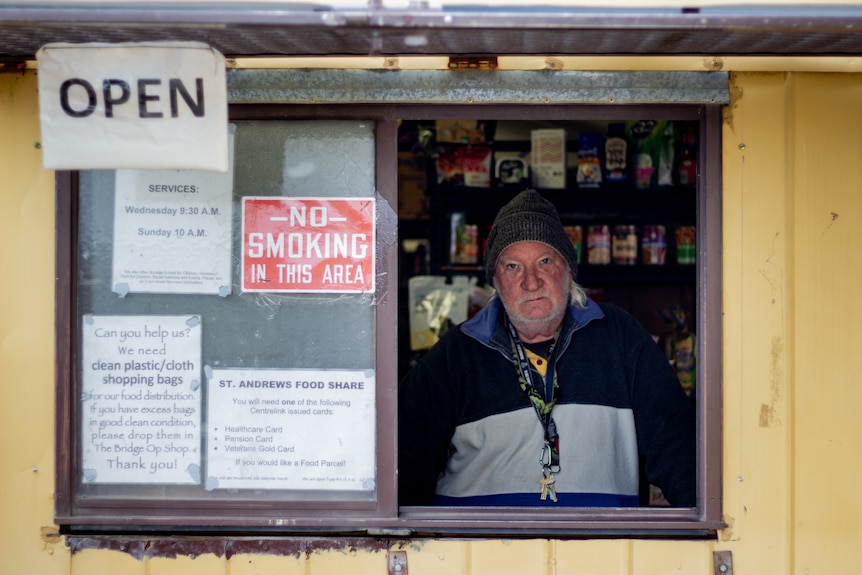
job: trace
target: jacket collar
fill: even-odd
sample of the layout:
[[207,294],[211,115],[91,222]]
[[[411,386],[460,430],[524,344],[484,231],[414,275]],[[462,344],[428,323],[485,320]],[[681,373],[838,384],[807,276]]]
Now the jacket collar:
[[[472,318],[461,324],[460,328],[462,332],[486,345],[491,346],[495,330],[498,326],[498,320],[503,307],[500,298],[495,296],[491,299],[489,303]],[[584,307],[569,305],[567,314],[570,320],[565,322],[562,338],[568,339],[569,332],[572,332],[582,327],[591,321],[601,318],[604,314],[600,306],[588,297]]]

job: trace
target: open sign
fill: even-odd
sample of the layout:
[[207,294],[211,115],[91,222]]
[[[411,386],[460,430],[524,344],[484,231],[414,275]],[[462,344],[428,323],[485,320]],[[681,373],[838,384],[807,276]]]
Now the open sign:
[[228,171],[228,135],[226,81],[224,57],[204,44],[190,42],[131,44],[48,44],[37,53],[43,162],[44,167],[58,169],[189,169]]

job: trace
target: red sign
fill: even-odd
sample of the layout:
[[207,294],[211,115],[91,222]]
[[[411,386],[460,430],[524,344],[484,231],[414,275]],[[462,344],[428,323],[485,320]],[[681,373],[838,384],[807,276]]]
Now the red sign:
[[349,293],[373,292],[375,265],[375,200],[371,198],[320,198],[244,197],[243,202],[242,262],[242,292],[316,292]]

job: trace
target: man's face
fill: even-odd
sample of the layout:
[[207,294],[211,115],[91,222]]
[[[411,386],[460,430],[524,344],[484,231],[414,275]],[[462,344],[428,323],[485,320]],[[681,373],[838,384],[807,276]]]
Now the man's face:
[[520,242],[507,247],[499,257],[494,272],[494,284],[511,321],[522,340],[528,343],[550,339],[562,321],[567,305],[571,275],[568,264],[558,252],[546,244],[535,242]]

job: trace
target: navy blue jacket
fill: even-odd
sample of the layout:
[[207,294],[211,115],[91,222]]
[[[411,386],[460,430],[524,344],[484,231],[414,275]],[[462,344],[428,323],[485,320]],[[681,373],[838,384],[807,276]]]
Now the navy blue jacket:
[[552,414],[560,436],[560,471],[555,474],[558,503],[540,499],[541,451],[544,444],[544,430],[518,379],[507,331],[500,320],[502,307],[497,297],[477,315],[445,334],[399,385],[399,500],[401,505],[454,505],[523,506],[562,505],[584,507],[622,507],[638,505],[639,463],[642,457],[648,481],[660,488],[671,505],[690,507],[696,506],[696,452],[694,412],[670,365],[650,336],[634,318],[615,306],[588,301],[585,307],[569,306],[555,354],[560,391]]

